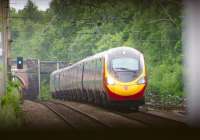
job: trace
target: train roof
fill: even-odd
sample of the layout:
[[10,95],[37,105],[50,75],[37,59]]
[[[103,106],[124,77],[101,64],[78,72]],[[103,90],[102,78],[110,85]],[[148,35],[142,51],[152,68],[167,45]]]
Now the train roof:
[[111,48],[111,49],[101,52],[91,56],[84,58],[86,59],[81,60],[74,64],[75,65],[79,63],[81,63],[87,61],[88,61],[95,58],[99,58],[106,55],[106,54],[116,52],[114,51],[125,50],[126,49],[127,51],[127,49],[131,51],[133,51],[138,55],[142,54],[142,53],[135,49],[130,47],[123,46],[121,47]]
[[136,55],[141,55],[142,53],[135,49],[130,47],[124,46],[120,47],[112,48],[111,49],[101,52],[91,56],[89,56],[77,62],[70,66],[57,70],[51,73],[51,74],[55,74],[60,72],[71,68],[84,62],[91,60],[95,58],[100,58],[110,53],[114,53],[116,51],[123,50],[127,50],[134,51],[134,53],[138,54]]

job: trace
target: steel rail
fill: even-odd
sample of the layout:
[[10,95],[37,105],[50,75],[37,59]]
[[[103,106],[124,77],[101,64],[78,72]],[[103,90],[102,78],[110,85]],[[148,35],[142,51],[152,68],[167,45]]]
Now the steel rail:
[[117,111],[113,111],[112,109],[112,112],[127,118],[129,119],[138,121],[144,124],[146,124],[151,127],[161,127],[159,126],[166,127],[187,127],[187,125],[185,123],[175,120],[156,115],[153,114],[140,111],[136,112],[129,112],[129,114],[124,112]]
[[54,113],[60,118],[70,127],[73,129],[77,129],[65,119],[64,115],[62,115],[62,114],[58,112],[49,105],[47,104],[49,103],[44,103],[38,102],[43,105],[53,112]]
[[87,113],[83,112],[78,109],[75,108],[62,103],[54,101],[48,101],[52,103],[61,105],[70,109],[82,115],[87,117],[88,118],[89,118],[99,124],[107,128],[110,128],[110,126],[105,124],[96,118],[92,116],[91,116]]

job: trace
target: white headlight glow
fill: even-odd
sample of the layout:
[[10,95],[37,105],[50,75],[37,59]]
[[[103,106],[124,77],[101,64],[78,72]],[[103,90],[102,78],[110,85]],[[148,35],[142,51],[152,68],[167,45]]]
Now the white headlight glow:
[[138,80],[138,84],[145,84],[146,81],[144,77],[143,77]]
[[115,83],[114,79],[110,77],[107,78],[107,83],[110,85],[114,85]]

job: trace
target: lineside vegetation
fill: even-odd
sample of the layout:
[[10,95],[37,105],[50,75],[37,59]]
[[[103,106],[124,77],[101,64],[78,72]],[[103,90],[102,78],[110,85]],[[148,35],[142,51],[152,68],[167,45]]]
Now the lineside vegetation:
[[5,96],[0,97],[0,129],[6,128],[7,129],[14,129],[19,128],[22,124],[23,116],[21,108],[21,96],[19,90],[19,86],[21,85],[17,82],[9,82],[7,88],[7,92]]

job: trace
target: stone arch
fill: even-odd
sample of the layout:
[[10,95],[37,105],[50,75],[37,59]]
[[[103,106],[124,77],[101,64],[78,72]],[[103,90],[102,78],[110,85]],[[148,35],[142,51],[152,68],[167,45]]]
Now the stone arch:
[[17,70],[13,72],[13,76],[17,78],[21,83],[23,86],[22,88],[28,89],[29,88],[28,77],[27,73],[25,71],[21,71]]

